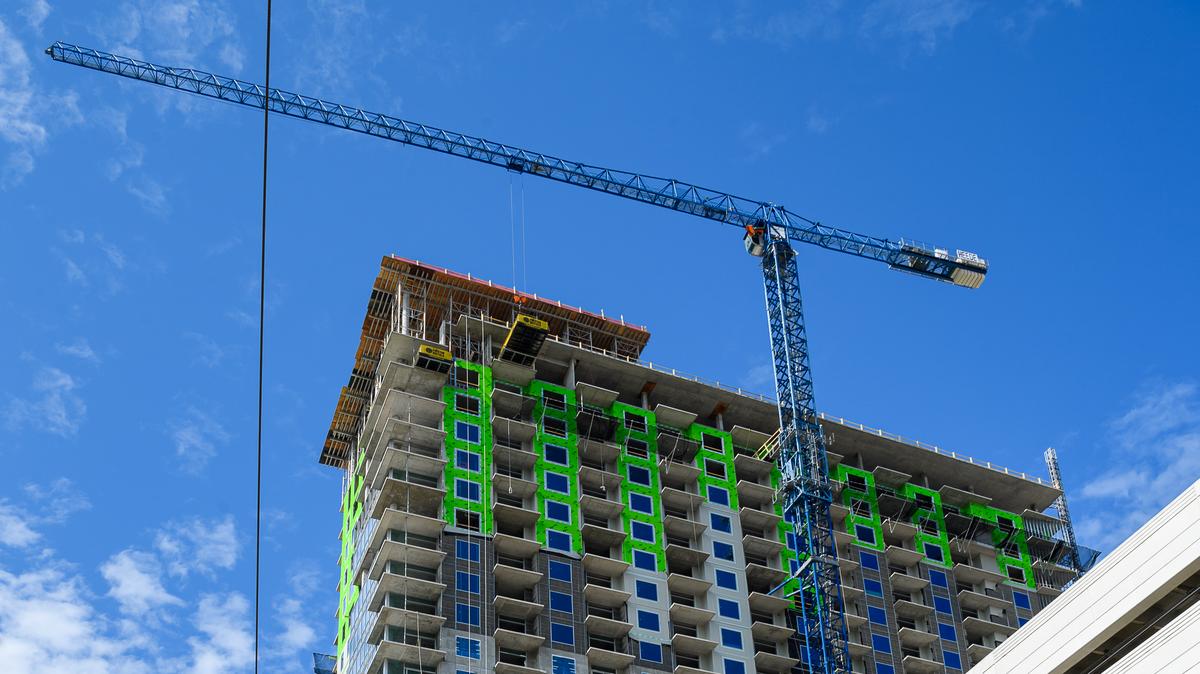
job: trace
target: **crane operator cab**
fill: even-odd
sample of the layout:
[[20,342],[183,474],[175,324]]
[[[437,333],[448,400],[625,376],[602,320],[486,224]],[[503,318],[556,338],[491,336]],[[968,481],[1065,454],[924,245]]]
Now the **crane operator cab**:
[[[760,224],[746,226],[743,240],[746,251],[756,257],[762,257],[765,253],[768,242],[766,222],[759,221]],[[770,227],[773,237],[778,240],[787,241],[786,231],[783,226],[775,225]]]

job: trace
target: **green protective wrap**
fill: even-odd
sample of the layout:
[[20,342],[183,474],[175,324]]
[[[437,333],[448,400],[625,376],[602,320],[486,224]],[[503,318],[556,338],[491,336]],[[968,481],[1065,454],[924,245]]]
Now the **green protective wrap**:
[[[1036,580],[1033,573],[1031,557],[1028,546],[1023,519],[1020,515],[978,503],[969,503],[963,511],[965,514],[993,524],[992,541],[997,550],[997,564],[1003,574],[1008,575],[1009,566],[1022,569],[1025,579],[1024,585],[1032,589],[1036,589]],[[1015,529],[1014,538],[1019,550],[1019,557],[1013,557],[1005,554],[999,543],[1004,540],[1004,534],[999,527],[1000,520],[1007,520]]]
[[[622,547],[623,560],[633,564],[632,551],[636,548],[655,555],[658,571],[665,573],[667,569],[665,555],[665,544],[661,498],[661,485],[658,468],[657,435],[657,426],[654,413],[620,402],[614,402],[607,412],[617,420],[615,441],[621,448],[617,464],[621,480],[622,497],[624,506],[622,524],[627,537]],[[631,492],[645,494],[651,498],[655,515],[647,515],[632,510],[629,506],[628,496]],[[634,540],[631,525],[632,521],[640,521],[651,525],[655,532],[655,543]],[[638,466],[649,470],[651,485],[645,486],[633,483],[628,478],[628,466]],[[648,448],[648,455],[646,459],[628,454],[627,442],[630,438],[644,441]],[[628,428],[625,423],[626,416],[637,416],[644,419],[646,431],[641,432]]]
[[[466,510],[480,514],[481,532],[487,534],[493,533],[493,522],[491,504],[491,474],[493,447],[493,433],[491,423],[491,395],[493,384],[491,368],[457,358],[456,367],[479,373],[479,387],[467,388],[448,385],[443,387],[442,399],[445,404],[444,418],[446,466],[445,473],[446,495],[444,499],[444,518],[448,525],[455,526],[455,510]],[[477,445],[456,439],[455,430],[455,421],[462,421],[476,425],[480,428],[480,441]],[[455,453],[459,448],[480,454],[480,471],[476,473],[457,467]],[[480,499],[478,503],[461,498],[456,492],[456,480],[468,480],[479,485]],[[455,397],[459,393],[479,399],[479,415],[472,415],[458,411],[455,405]]]
[[[342,655],[349,633],[349,620],[351,612],[358,600],[360,587],[354,582],[353,562],[356,551],[355,531],[363,511],[362,495],[366,480],[360,471],[354,470],[348,479],[342,502],[341,548],[339,558],[339,569],[337,625],[336,645],[338,659]],[[361,466],[365,458],[365,450],[361,450],[356,465]]]
[[[948,568],[953,566],[949,544],[949,537],[946,526],[940,493],[934,490],[911,484],[905,484],[897,492],[899,496],[915,502],[917,495],[924,495],[930,498],[933,504],[933,509],[921,508],[916,508],[910,517],[910,521],[917,529],[916,540],[919,552],[925,553],[925,544],[935,545],[941,548],[943,557],[941,562],[931,559],[926,554],[926,560],[934,564],[938,564]],[[937,526],[937,535],[927,533],[922,525],[922,519],[932,520]]]
[[[576,418],[577,406],[575,390],[534,379],[525,389],[525,394],[535,400],[533,416],[536,421],[536,430],[533,449],[538,458],[535,464],[535,476],[538,487],[536,495],[536,507],[540,515],[536,528],[537,540],[547,548],[547,530],[561,531],[570,535],[573,553],[583,554],[584,550],[581,533],[582,517],[580,506],[581,495],[578,476],[581,467],[578,449],[579,440]],[[547,501],[559,502],[570,506],[571,522],[565,523],[548,519],[546,505]],[[545,476],[548,471],[561,474],[568,478],[570,494],[564,495],[547,489]],[[547,444],[565,447],[569,463],[565,466],[547,460],[545,450]],[[567,437],[563,438],[546,432],[544,422],[547,417],[563,420],[567,428]],[[543,394],[548,391],[560,394],[565,400],[564,411],[546,405]]]
[[[841,498],[843,504],[849,512],[846,518],[846,532],[853,538],[855,545],[882,551],[885,547],[882,532],[881,518],[875,481],[873,473],[841,464],[837,464],[833,479],[843,484]],[[858,540],[855,530],[856,525],[869,526],[874,532],[876,541],[873,545]],[[856,475],[863,478],[867,485],[866,492],[851,489],[846,478],[850,475]],[[856,515],[851,501],[856,498],[862,500],[869,505],[870,517]]]
[[[686,430],[684,435],[698,443],[700,447],[695,458],[695,464],[700,470],[698,481],[702,498],[708,499],[708,486],[716,486],[725,489],[729,495],[729,507],[736,513],[739,508],[738,495],[736,489],[736,477],[733,459],[734,455],[731,435],[727,432],[699,424],[693,423]],[[722,479],[708,475],[705,464],[709,461],[724,464],[726,478]],[[718,452],[705,447],[704,436],[719,438],[722,450]]]

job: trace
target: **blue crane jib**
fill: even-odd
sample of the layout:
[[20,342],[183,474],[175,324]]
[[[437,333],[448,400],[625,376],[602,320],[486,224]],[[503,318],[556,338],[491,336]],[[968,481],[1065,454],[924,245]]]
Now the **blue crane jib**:
[[56,41],[45,52],[54,60],[288,116],[308,120],[594,190],[742,228],[746,251],[761,258],[781,429],[771,453],[782,473],[780,492],[785,518],[796,526],[796,554],[801,562],[793,577],[802,588],[792,596],[800,610],[801,669],[824,674],[850,673],[837,552],[830,509],[832,500],[824,438],[816,415],[808,349],[793,241],[883,262],[892,268],[969,288],[980,287],[988,270],[987,262],[972,253],[938,248],[907,240],[893,241],[830,227],[796,214],[777,204],[743,198],[679,181],[589,165],[340,104],[188,68],[168,67]]

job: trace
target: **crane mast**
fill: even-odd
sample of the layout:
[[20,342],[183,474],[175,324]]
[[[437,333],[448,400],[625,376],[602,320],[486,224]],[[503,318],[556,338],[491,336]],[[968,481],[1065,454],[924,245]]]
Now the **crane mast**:
[[1052,446],[1045,450],[1044,456],[1052,486],[1061,492],[1053,503],[1063,527],[1062,535],[1069,548],[1069,560],[1073,569],[1079,574],[1083,572],[1085,568],[1077,543],[1072,521],[1069,513],[1061,476],[1061,472],[1056,451]]
[[53,60],[291,117],[308,120],[613,195],[742,228],[746,250],[761,259],[780,422],[778,441],[770,450],[782,474],[779,496],[786,520],[796,526],[795,551],[801,563],[796,574],[801,589],[792,596],[800,611],[801,662],[806,671],[833,674],[850,672],[837,553],[830,510],[832,498],[824,439],[816,412],[794,243],[803,243],[885,263],[891,268],[969,288],[980,287],[988,270],[987,262],[972,253],[938,248],[911,241],[882,239],[827,226],[771,202],[752,200],[680,181],[594,166],[327,101],[193,69],[163,66],[57,41],[45,50]]

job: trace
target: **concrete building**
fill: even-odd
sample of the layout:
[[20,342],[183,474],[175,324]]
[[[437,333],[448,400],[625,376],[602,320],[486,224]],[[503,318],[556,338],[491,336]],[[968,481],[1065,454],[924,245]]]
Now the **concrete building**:
[[1030,674],[1058,674],[1087,672],[1178,674],[1200,671],[1200,480],[1188,488],[1071,587],[1055,603],[983,661],[976,670],[989,674],[1024,672]]
[[[754,456],[779,426],[773,400],[638,361],[650,334],[643,328],[410,260],[387,256],[372,291],[351,378],[340,397],[320,462],[344,469],[336,665],[338,674],[535,674],[641,674],[774,674],[805,670],[787,585],[797,561],[776,495],[779,471]],[[843,420],[825,417],[836,497],[834,515],[854,672],[960,672],[975,664],[1051,601],[1075,576],[1057,519],[1047,512],[1061,492],[1043,480]]]

